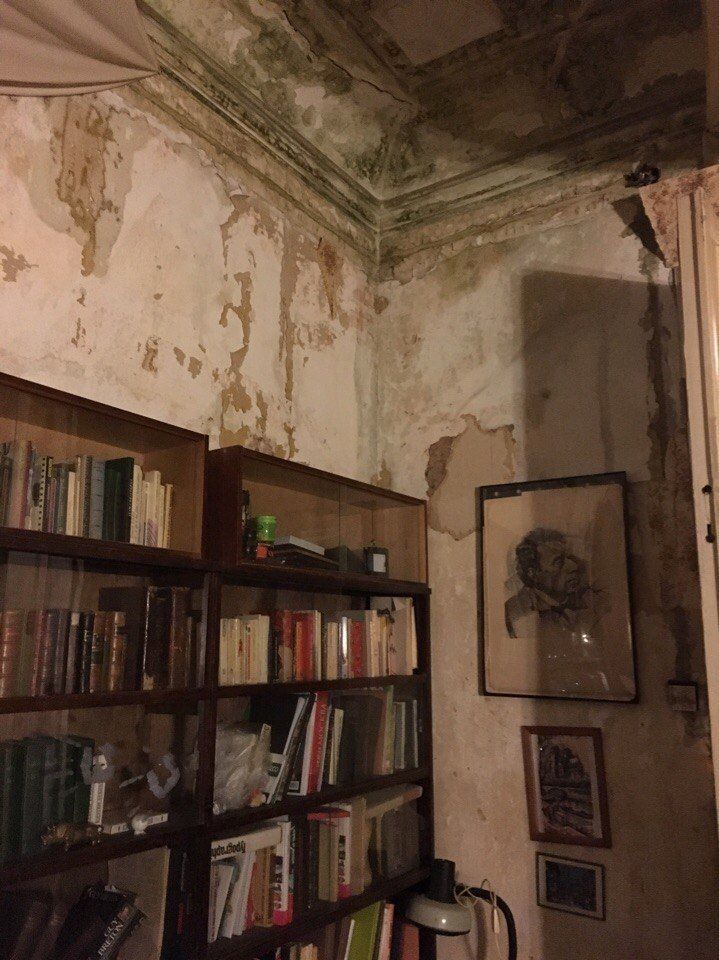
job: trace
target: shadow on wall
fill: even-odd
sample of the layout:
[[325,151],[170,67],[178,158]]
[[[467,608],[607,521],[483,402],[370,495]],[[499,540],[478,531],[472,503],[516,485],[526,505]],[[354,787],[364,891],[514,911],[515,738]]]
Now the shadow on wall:
[[[504,376],[512,378],[512,408],[517,426],[516,481],[537,480],[623,470],[628,474],[629,544],[633,570],[630,586],[641,701],[636,705],[517,699],[497,713],[515,726],[504,734],[519,739],[521,724],[602,727],[613,840],[612,849],[530,842],[526,810],[517,805],[516,833],[527,837],[522,887],[500,891],[521,909],[517,918],[521,960],[615,960],[683,957],[690,928],[695,960],[715,958],[715,825],[710,767],[701,765],[695,743],[706,734],[706,717],[687,717],[685,730],[666,704],[665,682],[673,676],[697,678],[703,667],[678,308],[674,289],[652,279],[649,256],[642,261],[646,282],[538,271],[522,277],[520,330],[503,360]],[[607,875],[606,922],[532,906],[524,917],[521,907],[534,880],[536,851],[604,864]],[[688,893],[676,867],[692,850],[698,857],[692,892]],[[481,559],[478,551],[478,634],[481,638],[483,617]],[[491,932],[480,938],[478,957],[492,956]],[[691,786],[678,783],[677,771],[694,772]],[[514,770],[524,792],[522,766]],[[488,478],[484,482],[503,482],[507,477]]]

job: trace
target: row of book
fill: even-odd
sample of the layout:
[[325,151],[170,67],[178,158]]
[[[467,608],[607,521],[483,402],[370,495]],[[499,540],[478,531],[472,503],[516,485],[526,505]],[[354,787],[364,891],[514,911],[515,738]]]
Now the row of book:
[[91,783],[94,743],[91,739],[68,734],[60,738],[38,735],[17,740],[0,742],[0,862],[38,852],[41,848],[43,831],[56,824],[71,824],[102,823],[104,784]]
[[105,460],[88,455],[81,455],[59,460],[40,452],[27,440],[0,443],[0,525],[160,547],[170,546],[175,485],[162,482],[160,470],[143,471],[131,456]]
[[314,937],[314,942],[289,944],[263,956],[260,960],[419,960],[419,931],[417,927],[396,917],[393,903],[378,901],[325,927]]
[[327,617],[318,611],[278,610],[269,615],[260,613],[222,618],[220,634],[219,685],[388,676],[410,674],[417,668],[417,645],[414,609],[411,598],[373,598],[374,609],[344,611]]
[[343,804],[326,807],[298,819],[279,818],[245,834],[212,842],[208,942],[238,936],[255,927],[283,926],[324,902],[331,903],[359,894],[380,880],[399,876],[417,867],[420,861],[420,819],[416,809],[416,801],[423,791],[420,786],[408,785],[375,792]]
[[[109,692],[144,689],[185,688],[191,683],[195,654],[195,622],[192,616],[189,587],[149,587],[135,589],[135,607],[142,605],[138,614],[132,606],[130,615],[123,609],[75,610],[60,608],[36,610],[6,610],[0,613],[0,697]],[[131,588],[100,589],[100,606],[107,607],[127,601]]]
[[145,917],[137,905],[135,893],[98,881],[86,887],[61,921],[51,892],[39,890],[11,891],[0,893],[0,941],[4,960],[86,960],[90,958],[115,959]]
[[419,706],[416,698],[395,696],[395,687],[391,686],[330,693],[326,691],[290,696],[273,701],[257,697],[250,701],[249,722],[260,729],[265,725],[270,728],[270,767],[266,792],[266,802],[280,801],[286,795],[307,795],[322,789],[323,785],[345,785],[419,766]]

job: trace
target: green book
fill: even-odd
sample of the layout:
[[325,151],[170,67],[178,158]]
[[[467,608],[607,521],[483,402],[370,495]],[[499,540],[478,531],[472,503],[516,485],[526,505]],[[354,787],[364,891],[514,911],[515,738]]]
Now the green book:
[[378,901],[352,915],[355,923],[348,956],[348,960],[373,960],[377,939],[379,935],[383,914],[384,902]]
[[19,796],[21,814],[20,837],[20,854],[25,855],[37,852],[41,847],[41,836],[43,809],[43,781],[45,762],[46,744],[41,737],[31,737],[21,740],[22,754],[22,766]]
[[[72,777],[72,814],[68,819],[77,824],[85,824],[88,820],[90,805],[90,783],[88,782],[92,767],[92,758],[94,751],[94,741],[90,738],[74,735],[69,735],[65,738],[70,748],[70,761]],[[87,749],[88,755],[84,772],[82,766],[84,753]]]
[[59,800],[60,754],[60,743],[55,739],[48,736],[38,736],[44,745],[44,755],[42,779],[42,798],[41,833],[46,828],[58,822]]
[[75,806],[75,761],[74,752],[79,748],[67,739],[57,740],[59,756],[57,811],[57,823],[73,823]]
[[132,495],[134,468],[134,457],[124,457],[106,461],[105,465],[104,496],[104,514],[102,527],[104,539],[112,539],[124,542],[130,542],[130,536]]
[[0,863],[19,853],[20,825],[21,806],[20,802],[20,786],[22,775],[22,762],[23,756],[22,745],[17,741],[7,741],[0,744]]

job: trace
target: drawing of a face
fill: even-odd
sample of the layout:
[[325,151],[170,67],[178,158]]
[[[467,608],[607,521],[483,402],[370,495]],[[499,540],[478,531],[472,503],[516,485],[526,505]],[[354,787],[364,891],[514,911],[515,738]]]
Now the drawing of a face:
[[581,559],[571,552],[565,536],[558,531],[535,529],[525,536],[516,549],[517,571],[520,578],[526,586],[537,589],[548,596],[559,606],[573,606],[575,601],[584,593],[588,585],[586,565]]

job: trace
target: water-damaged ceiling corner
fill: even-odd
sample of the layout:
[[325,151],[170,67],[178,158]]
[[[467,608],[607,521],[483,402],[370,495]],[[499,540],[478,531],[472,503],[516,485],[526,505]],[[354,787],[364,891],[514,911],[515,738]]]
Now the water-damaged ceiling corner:
[[595,185],[618,182],[631,164],[643,160],[680,166],[697,163],[704,124],[705,59],[700,0],[144,0],[142,5],[166,75],[257,143],[352,223],[347,237],[363,231],[366,247],[395,259],[411,248],[445,239],[491,212],[495,219],[512,213],[523,191],[561,196],[572,179]]

